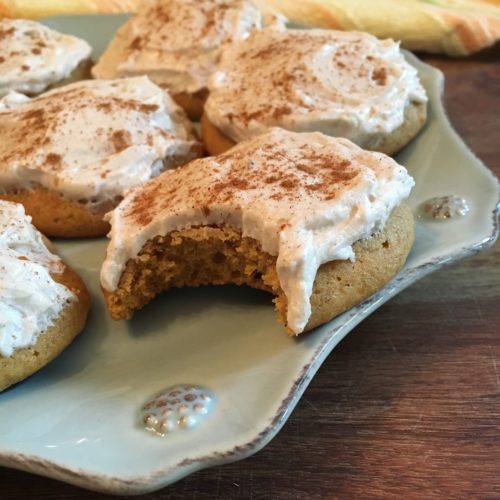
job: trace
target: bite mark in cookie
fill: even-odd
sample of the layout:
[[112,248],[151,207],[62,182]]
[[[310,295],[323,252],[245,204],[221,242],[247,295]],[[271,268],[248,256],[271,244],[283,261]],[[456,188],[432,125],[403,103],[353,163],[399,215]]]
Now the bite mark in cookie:
[[[289,332],[297,334],[317,324],[310,320],[316,313],[311,303],[316,276],[321,266],[334,261],[356,261],[355,245],[373,239],[373,234],[382,233],[389,218],[409,193],[414,182],[404,168],[383,154],[364,151],[346,139],[333,138],[317,133],[299,134],[279,129],[272,130],[240,145],[223,155],[194,161],[174,171],[167,172],[130,193],[111,215],[111,240],[101,274],[101,283],[112,315],[116,318],[127,317],[162,290],[174,286],[229,282],[240,284],[245,283],[272,291],[278,298],[278,307]],[[379,287],[391,277],[403,263],[413,239],[413,221],[407,210],[401,209],[407,225],[391,234],[406,234],[408,243],[398,239],[396,266],[382,264],[379,275],[373,282]],[[364,288],[372,293],[376,289],[372,286]],[[359,291],[358,298],[366,296]]]

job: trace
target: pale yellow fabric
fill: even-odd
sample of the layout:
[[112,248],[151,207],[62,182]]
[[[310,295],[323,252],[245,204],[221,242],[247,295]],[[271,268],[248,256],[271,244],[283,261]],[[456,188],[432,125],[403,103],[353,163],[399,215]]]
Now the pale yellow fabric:
[[[291,20],[298,23],[337,29],[367,31],[383,38],[389,37],[402,41],[402,45],[408,49],[447,54],[456,56],[469,54],[480,50],[493,44],[500,39],[500,0],[254,0],[263,10],[282,13]],[[0,0],[0,16],[32,18],[38,18],[51,15],[68,14],[123,12],[136,11],[142,0]]]
[[447,54],[455,56],[466,55],[478,51],[495,43],[500,39],[500,0],[308,0],[255,0],[262,8],[283,14],[294,22],[335,29],[367,31],[379,37],[401,40],[403,47],[413,50]]
[[9,17],[17,17],[34,19],[47,16],[67,14],[86,14],[103,13],[126,12],[135,11],[141,0],[0,0],[0,16]]

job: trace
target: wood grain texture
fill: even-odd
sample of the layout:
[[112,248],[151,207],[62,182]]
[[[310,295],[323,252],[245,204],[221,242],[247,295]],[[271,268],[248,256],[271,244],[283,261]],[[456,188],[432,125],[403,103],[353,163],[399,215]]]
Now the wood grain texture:
[[[264,450],[244,461],[199,472],[162,491],[137,498],[152,499],[244,499],[398,498],[500,498],[500,247],[498,243],[494,248],[431,275],[409,288],[378,310],[348,335],[326,360],[281,432]],[[498,48],[467,60],[426,59],[443,70],[446,76],[445,102],[452,122],[471,148],[496,174],[500,175],[500,52]],[[104,497],[62,483],[0,467],[1,500],[22,499],[96,499]]]

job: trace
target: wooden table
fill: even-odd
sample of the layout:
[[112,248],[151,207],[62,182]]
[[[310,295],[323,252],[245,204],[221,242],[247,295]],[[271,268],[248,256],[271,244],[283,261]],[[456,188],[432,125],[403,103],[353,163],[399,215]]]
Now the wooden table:
[[[143,496],[149,499],[228,499],[399,498],[500,498],[500,247],[499,243],[492,249],[428,276],[383,306],[347,336],[324,363],[281,432],[264,450],[244,461],[199,472],[155,494]],[[446,76],[445,102],[452,122],[470,148],[500,177],[500,51],[498,47],[472,59],[452,60],[434,57],[425,59],[443,70]],[[104,496],[48,479],[0,467],[0,499],[96,499]]]

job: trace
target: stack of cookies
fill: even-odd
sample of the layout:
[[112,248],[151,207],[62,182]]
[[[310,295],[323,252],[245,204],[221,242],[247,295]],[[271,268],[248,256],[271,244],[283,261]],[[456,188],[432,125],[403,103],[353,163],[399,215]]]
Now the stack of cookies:
[[[28,376],[56,356],[83,327],[89,299],[82,281],[52,253],[44,235],[67,238],[109,235],[110,241],[101,273],[101,286],[112,318],[125,319],[168,288],[212,284],[245,284],[272,293],[279,318],[288,333],[294,336],[326,322],[382,288],[402,267],[414,241],[413,215],[404,203],[414,183],[407,170],[390,157],[406,145],[425,124],[427,98],[414,68],[408,64],[395,41],[378,39],[366,33],[287,29],[281,19],[265,19],[253,3],[246,0],[154,0],[122,26],[89,74],[89,44],[27,20],[0,21],[0,200],[0,325],[0,390]],[[12,272],[31,283],[23,294],[15,287]],[[190,120],[201,120],[202,140]]]

